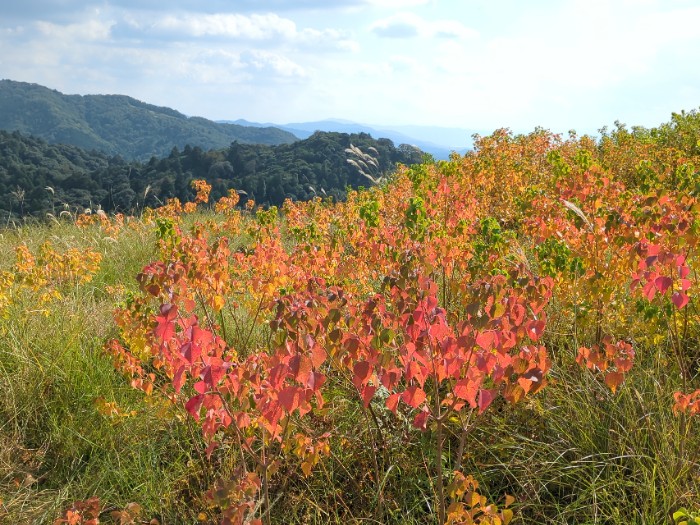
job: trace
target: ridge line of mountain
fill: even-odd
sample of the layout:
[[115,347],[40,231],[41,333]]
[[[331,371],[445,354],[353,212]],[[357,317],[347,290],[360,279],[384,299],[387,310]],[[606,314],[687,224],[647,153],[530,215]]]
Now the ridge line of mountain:
[[167,155],[173,147],[183,148],[187,145],[209,149],[224,148],[236,141],[240,143],[274,145],[291,143],[299,139],[291,133],[272,127],[249,127],[233,124],[218,123],[201,117],[189,117],[171,108],[153,105],[125,95],[68,95],[41,85],[4,79],[0,81],[0,130],[17,131],[43,139],[52,144],[63,143],[77,146],[83,149],[100,151],[108,155],[118,155],[128,160],[147,160],[153,156],[159,157]]

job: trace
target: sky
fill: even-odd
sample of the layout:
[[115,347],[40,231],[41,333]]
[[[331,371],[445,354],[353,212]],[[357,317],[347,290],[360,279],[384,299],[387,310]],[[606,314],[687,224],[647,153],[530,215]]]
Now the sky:
[[170,0],[166,2],[151,0],[12,0],[0,5],[0,78],[36,83],[70,94],[125,94],[150,103],[210,119],[284,123],[336,118],[373,125],[422,125],[456,127],[488,133],[503,126],[520,133],[543,127],[558,132],[591,133],[616,121],[650,127],[668,121],[673,111],[698,109],[700,100],[700,0]]

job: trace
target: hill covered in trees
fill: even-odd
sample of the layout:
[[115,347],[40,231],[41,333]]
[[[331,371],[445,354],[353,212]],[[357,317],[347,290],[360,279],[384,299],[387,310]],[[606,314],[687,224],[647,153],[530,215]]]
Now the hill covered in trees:
[[95,150],[133,160],[147,160],[152,156],[163,156],[168,154],[173,146],[183,147],[187,144],[205,149],[224,148],[232,142],[273,145],[293,142],[298,139],[291,133],[272,127],[249,127],[231,124],[218,123],[199,117],[188,117],[173,109],[151,105],[123,95],[66,95],[39,85],[0,79],[0,130],[17,131],[39,137],[50,143],[60,143],[71,144],[87,150]]
[[[388,139],[375,140],[367,134],[317,133],[304,140],[276,146],[233,143],[227,148],[207,151],[199,147],[172,148],[169,155],[161,158],[153,157],[147,162],[127,161],[121,158],[62,144],[50,144],[39,138],[0,131],[0,218],[5,224],[9,219],[29,215],[44,217],[46,213],[57,214],[64,210],[71,212],[100,207],[106,211],[132,212],[147,206],[155,207],[173,197],[189,201],[194,195],[189,183],[194,179],[203,179],[213,185],[212,198],[221,198],[231,189],[242,190],[259,204],[280,205],[285,199],[304,200],[318,195],[344,199],[346,187],[370,186],[374,178],[391,171],[397,163],[412,164],[421,161],[421,151],[405,145],[397,147]],[[352,147],[357,148],[354,153],[347,151]],[[357,155],[367,155],[364,160]]]

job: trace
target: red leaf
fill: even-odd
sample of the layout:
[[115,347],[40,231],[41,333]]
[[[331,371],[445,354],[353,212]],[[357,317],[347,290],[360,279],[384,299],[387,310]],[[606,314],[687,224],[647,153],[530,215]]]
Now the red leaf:
[[511,320],[515,326],[519,326],[523,323],[526,314],[526,310],[524,306],[520,304],[515,304],[513,308],[512,313]]
[[325,349],[321,345],[315,344],[311,349],[311,359],[314,369],[320,367],[326,360],[328,355]]
[[426,367],[421,365],[415,361],[410,361],[405,374],[407,380],[415,379],[419,384],[422,387],[425,382],[425,376],[424,371]]
[[646,247],[646,255],[649,256],[657,256],[660,252],[660,245],[650,244]]
[[687,305],[689,301],[688,295],[683,292],[677,292],[679,291],[673,293],[672,298],[671,296],[672,301],[677,308],[680,309]]
[[246,428],[251,425],[251,420],[249,416],[246,412],[240,412],[236,414],[236,426],[241,429]]
[[191,335],[192,342],[201,346],[206,346],[213,341],[213,334],[209,331],[203,329],[196,325],[192,327],[192,337]]
[[185,366],[180,366],[176,371],[173,376],[172,383],[174,388],[177,393],[180,393],[181,389],[185,382],[186,378],[185,374],[186,370]]
[[495,390],[489,390],[483,389],[479,391],[479,412],[480,414],[484,412],[492,402],[495,398],[497,393]]
[[209,366],[205,367],[201,376],[202,379],[213,391],[225,374],[225,368],[221,365],[223,365],[223,361],[218,358],[213,358],[212,362]]
[[164,342],[171,339],[175,333],[175,323],[162,316],[156,317],[157,325],[155,329],[155,336]]
[[306,386],[313,391],[318,391],[323,384],[325,383],[326,377],[325,375],[319,372],[312,372],[309,376]]
[[343,345],[345,350],[353,357],[357,358],[357,351],[359,347],[359,341],[356,336],[351,336],[344,341]]
[[533,320],[527,324],[527,333],[530,339],[534,342],[538,341],[544,331],[546,324],[543,318],[539,320]]
[[424,409],[415,416],[413,423],[413,426],[421,430],[425,430],[427,426],[427,422],[430,414],[427,408]]
[[396,414],[396,412],[400,396],[397,392],[388,396],[385,403],[387,407],[387,408],[395,414]]
[[643,287],[643,294],[647,299],[649,301],[653,300],[654,297],[656,293],[657,289],[655,286],[653,281],[648,281]]
[[178,309],[176,305],[167,303],[161,305],[160,309],[160,313],[162,317],[164,317],[167,321],[171,321],[175,319],[178,313]]
[[518,379],[518,383],[523,389],[526,394],[531,391],[535,392],[542,387],[543,374],[541,370],[537,368],[529,370]]
[[308,357],[301,355],[296,355],[289,361],[289,368],[294,375],[296,380],[301,383],[306,383],[312,371],[312,361]]
[[300,399],[300,395],[299,388],[294,386],[288,386],[279,392],[278,397],[280,403],[285,410],[290,413],[299,406]]
[[422,404],[426,400],[426,395],[423,389],[417,386],[413,386],[406,389],[403,393],[401,397],[403,401],[411,407],[416,408]]
[[654,284],[661,294],[665,293],[668,288],[673,285],[673,281],[670,277],[660,276],[654,280]]
[[219,443],[215,441],[212,441],[208,446],[205,451],[206,454],[208,459],[211,459],[211,456],[215,449],[219,447]]
[[633,365],[633,360],[628,358],[617,358],[614,360],[616,368],[620,372],[625,373],[630,371]]
[[354,376],[353,383],[359,388],[367,382],[369,378],[370,374],[370,363],[366,361],[362,361],[355,364],[353,368]]
[[195,420],[199,420],[199,412],[203,402],[205,395],[199,394],[190,399],[185,405],[185,409],[193,416]]
[[689,275],[690,271],[689,267],[684,264],[683,265],[679,265],[678,269],[680,278],[684,279]]
[[183,302],[185,309],[187,313],[191,313],[196,307],[196,302],[192,299],[184,299]]

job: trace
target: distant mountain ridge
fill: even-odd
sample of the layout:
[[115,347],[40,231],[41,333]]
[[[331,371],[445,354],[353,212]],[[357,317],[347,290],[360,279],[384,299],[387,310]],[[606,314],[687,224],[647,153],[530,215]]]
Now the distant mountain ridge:
[[77,146],[86,150],[97,150],[109,155],[119,155],[128,160],[147,160],[153,156],[159,157],[168,155],[173,147],[183,148],[187,144],[205,149],[225,148],[235,141],[245,144],[279,145],[295,142],[297,138],[294,134],[274,127],[244,126],[235,124],[214,122],[200,117],[189,117],[171,108],[155,106],[124,95],[67,95],[40,85],[9,80],[0,80],[0,129],[8,131],[18,131],[41,138],[50,143],[63,143]]
[[471,137],[476,131],[467,129],[429,126],[394,126],[388,127],[380,126],[376,127],[339,119],[329,119],[317,121],[283,124],[250,122],[244,119],[237,120],[222,120],[217,122],[247,126],[262,127],[272,126],[290,132],[300,139],[308,138],[313,132],[318,131],[348,133],[367,133],[376,138],[387,138],[393,141],[396,145],[407,144],[415,146],[438,159],[447,159],[453,151],[463,154],[473,146]]

